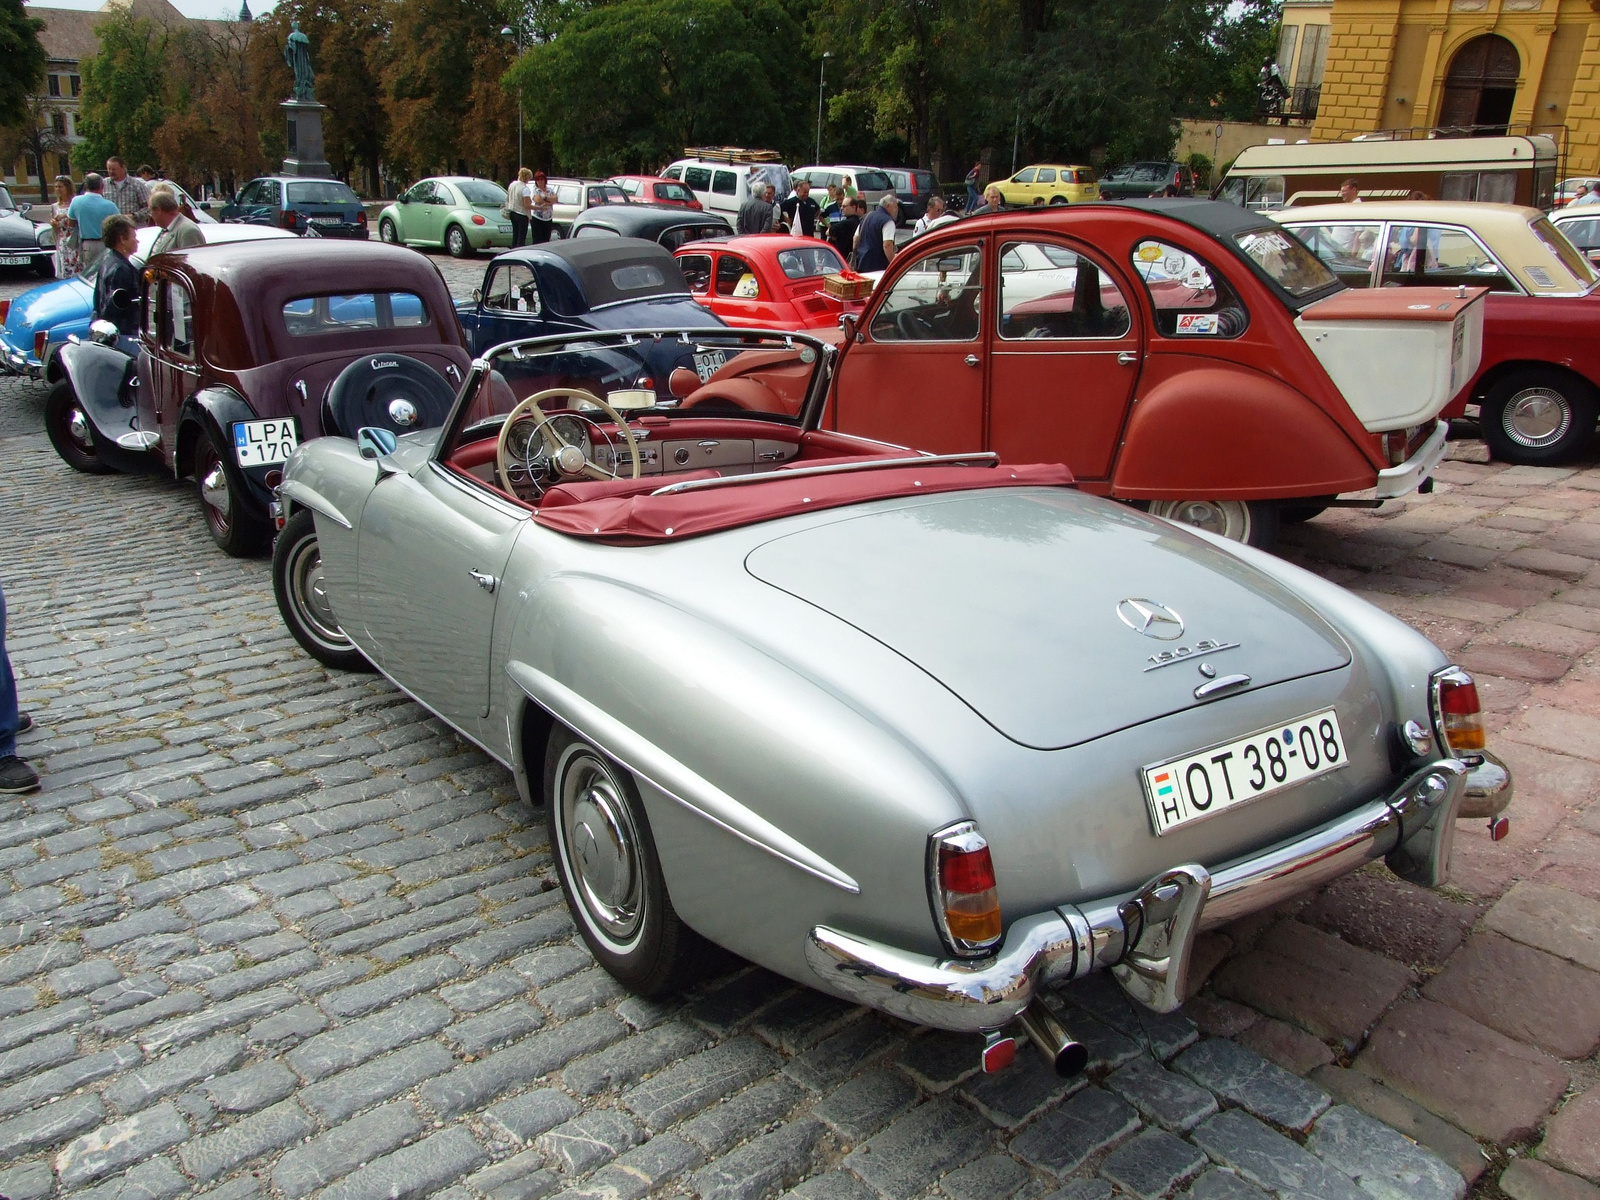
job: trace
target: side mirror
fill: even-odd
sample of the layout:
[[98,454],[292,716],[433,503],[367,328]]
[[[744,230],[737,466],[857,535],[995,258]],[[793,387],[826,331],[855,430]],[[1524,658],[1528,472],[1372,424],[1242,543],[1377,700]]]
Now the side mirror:
[[18,202],[16,208],[18,215],[26,216],[32,209],[34,205],[30,202]]
[[91,322],[89,332],[91,341],[105,345],[116,345],[119,333],[117,326],[108,320],[99,319]]
[[380,427],[363,427],[358,431],[357,438],[358,451],[364,459],[379,459],[394,453],[399,442],[393,431]]
[[842,313],[839,320],[840,327],[845,331],[845,338],[847,342],[854,338],[860,314],[856,313]]
[[397,204],[406,205],[411,202],[409,195],[403,194],[397,198]]
[[481,289],[476,288],[471,292],[471,297],[474,303],[482,304],[482,293]]

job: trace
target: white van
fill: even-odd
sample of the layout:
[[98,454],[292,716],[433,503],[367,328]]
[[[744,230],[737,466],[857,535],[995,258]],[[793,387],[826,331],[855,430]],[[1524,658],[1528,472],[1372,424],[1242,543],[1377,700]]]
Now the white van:
[[791,191],[790,173],[772,151],[721,150],[690,151],[696,156],[675,161],[660,173],[662,178],[677,180],[692,191],[705,209],[724,215],[731,221],[735,220],[740,208],[750,196],[751,180],[759,180],[761,185],[772,184],[780,201]]

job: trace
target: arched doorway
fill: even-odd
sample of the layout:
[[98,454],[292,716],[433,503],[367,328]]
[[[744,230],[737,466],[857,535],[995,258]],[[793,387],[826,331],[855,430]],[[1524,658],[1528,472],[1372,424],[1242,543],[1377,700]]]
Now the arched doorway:
[[1485,34],[1470,40],[1457,51],[1449,66],[1438,124],[1444,127],[1474,127],[1472,133],[1482,135],[1504,134],[1509,126],[1520,68],[1520,57],[1512,43],[1499,35]]

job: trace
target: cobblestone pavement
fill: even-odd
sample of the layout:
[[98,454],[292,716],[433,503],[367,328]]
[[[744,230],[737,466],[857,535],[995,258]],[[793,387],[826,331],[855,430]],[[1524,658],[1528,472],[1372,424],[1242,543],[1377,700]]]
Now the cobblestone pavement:
[[376,676],[329,673],[302,654],[280,625],[264,561],[231,561],[212,547],[190,491],[153,478],[74,476],[37,431],[43,387],[0,381],[0,557],[24,702],[40,723],[20,747],[46,771],[43,793],[0,803],[0,1196],[384,1198],[388,1197],[762,1200],[789,1191],[801,1200],[1091,1200],[1110,1196],[1372,1200],[1600,1198],[1600,805],[1600,666],[1600,470],[1527,470],[1457,460],[1441,470],[1439,492],[1383,513],[1337,511],[1292,532],[1284,551],[1411,621],[1477,673],[1499,749],[1519,774],[1511,839],[1491,845],[1478,822],[1460,826],[1456,884],[1441,895],[1408,887],[1378,868],[1203,939],[1194,969],[1209,982],[1180,1015],[1153,1018],[1101,979],[1064,994],[1066,1021],[1092,1048],[1086,1078],[1059,1082],[1027,1050],[1008,1073],[983,1078],[972,1041],[916,1030],[744,967],[665,1005],[624,996],[581,949],[556,889],[542,824],[518,802],[508,776]]

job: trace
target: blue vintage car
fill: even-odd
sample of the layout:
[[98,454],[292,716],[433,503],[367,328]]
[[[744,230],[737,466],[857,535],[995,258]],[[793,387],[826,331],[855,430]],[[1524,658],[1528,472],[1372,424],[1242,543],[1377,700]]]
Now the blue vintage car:
[[[62,377],[57,355],[71,335],[86,336],[92,317],[94,278],[91,270],[72,278],[47,282],[9,301],[0,301],[0,371],[55,382]],[[258,226],[205,223],[199,226],[207,244],[292,237],[287,231]],[[160,230],[154,225],[137,230],[138,250],[130,261],[141,267]]]
[[[496,345],[524,338],[607,330],[676,329],[723,324],[694,301],[673,255],[659,244],[632,238],[572,238],[500,254],[487,266],[483,285],[470,300],[457,301],[457,311],[474,354],[481,355]],[[674,368],[696,369],[694,346],[672,340],[647,349],[644,356],[657,382],[664,388]]]

